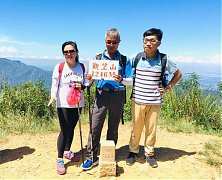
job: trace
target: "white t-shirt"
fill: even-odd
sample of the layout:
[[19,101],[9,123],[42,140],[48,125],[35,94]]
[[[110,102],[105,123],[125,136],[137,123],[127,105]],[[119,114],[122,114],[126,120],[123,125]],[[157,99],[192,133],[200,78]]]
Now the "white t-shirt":
[[[65,61],[64,67],[62,71],[60,82],[59,81],[58,76],[59,78],[59,67],[60,63],[56,65],[53,71],[52,79],[51,96],[52,97],[56,99],[56,106],[60,108],[77,108],[78,106],[79,105],[69,105],[67,101],[67,97],[71,89],[72,85],[74,82],[78,82],[82,84],[85,84],[84,73],[82,67],[79,62],[73,67],[71,69]],[[79,106],[80,107],[84,107],[84,95],[82,90],[81,93],[80,99]]]

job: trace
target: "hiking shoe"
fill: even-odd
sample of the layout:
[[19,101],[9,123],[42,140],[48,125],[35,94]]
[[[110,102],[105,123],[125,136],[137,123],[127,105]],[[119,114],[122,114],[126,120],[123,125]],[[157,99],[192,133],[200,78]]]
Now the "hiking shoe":
[[85,160],[81,165],[81,168],[86,171],[92,169],[93,167],[98,165],[99,161],[98,160],[94,162],[90,159]]
[[79,162],[80,160],[80,156],[79,156],[71,151],[65,151],[64,153],[64,157],[69,160],[73,162]]
[[126,164],[129,165],[133,165],[135,163],[137,155],[137,153],[130,152],[126,160]]
[[66,169],[65,168],[63,159],[57,159],[56,163],[57,169],[57,174],[62,175],[66,173]]
[[154,168],[158,167],[157,160],[156,162],[155,156],[146,156],[146,160],[149,165],[153,168]]

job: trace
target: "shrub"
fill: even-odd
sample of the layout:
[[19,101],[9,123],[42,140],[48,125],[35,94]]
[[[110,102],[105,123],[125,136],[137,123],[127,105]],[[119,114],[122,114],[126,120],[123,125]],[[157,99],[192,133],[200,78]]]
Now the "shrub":
[[32,82],[28,82],[14,87],[11,87],[6,84],[2,87],[0,95],[0,105],[1,107],[0,112],[3,116],[7,116],[7,114],[22,115],[29,115],[33,116],[37,118],[49,119],[53,117],[55,114],[54,107],[48,107],[47,104],[49,99],[49,95],[48,91],[44,88],[44,86],[42,82],[30,83]]
[[203,92],[200,88],[198,81],[198,76],[194,74],[191,74],[188,79],[182,81],[176,89],[171,92],[166,94],[164,98],[164,102],[161,114],[164,119],[169,119],[172,121],[178,121],[184,119],[192,123],[197,126],[199,126],[206,130],[212,130],[216,131],[220,133],[222,132],[222,121],[221,117],[222,107],[218,102],[217,97],[209,94],[207,95],[203,94]]
[[126,87],[126,103],[124,105],[124,111],[123,116],[124,122],[131,121],[132,119],[132,114],[131,103],[132,105],[130,97],[131,95],[132,87],[130,86],[131,87]]

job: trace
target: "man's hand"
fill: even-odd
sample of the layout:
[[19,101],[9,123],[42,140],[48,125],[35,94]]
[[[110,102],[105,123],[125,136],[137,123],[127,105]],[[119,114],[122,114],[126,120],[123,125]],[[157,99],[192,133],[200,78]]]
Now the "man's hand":
[[49,101],[48,106],[50,106],[53,102],[55,99],[54,97],[51,97]]
[[164,89],[162,86],[159,88],[160,95],[162,96],[163,94],[168,92],[172,90],[172,85],[168,84]]
[[165,89],[162,87],[160,87],[159,90],[161,96],[165,93]]
[[162,96],[163,94],[172,90],[172,85],[170,84],[168,84],[165,88],[161,85],[159,88],[160,95]]
[[122,81],[122,76],[120,75],[114,75],[113,77],[115,81],[120,82]]

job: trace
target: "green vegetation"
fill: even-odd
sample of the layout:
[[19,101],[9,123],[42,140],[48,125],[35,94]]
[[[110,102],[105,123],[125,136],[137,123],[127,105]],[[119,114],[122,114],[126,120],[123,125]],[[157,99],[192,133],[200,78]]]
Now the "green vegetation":
[[19,115],[9,114],[6,116],[0,115],[0,139],[1,137],[5,137],[9,134],[19,134],[28,133],[32,134],[41,133],[53,132],[58,131],[58,123],[56,119],[53,119],[49,121],[34,117],[35,116],[25,115]]
[[11,87],[5,84],[1,87],[0,96],[0,136],[4,136],[10,133],[22,133],[27,132],[31,133],[42,132],[50,130],[56,130],[55,115],[55,107],[48,107],[47,105],[49,97],[49,93],[44,87],[43,82],[30,83],[32,82],[28,82],[14,87]]
[[[222,122],[221,115],[222,109],[221,102],[222,94],[221,96],[222,83],[218,83],[218,91],[217,95],[208,93],[207,96],[200,87],[198,81],[198,76],[192,73],[189,78],[181,81],[179,85],[171,92],[164,95],[164,101],[161,113],[161,118],[159,122],[160,126],[169,130],[179,132],[177,131],[186,132],[200,132],[222,135]],[[13,87],[9,86],[6,84],[2,85],[0,92],[0,135],[4,136],[9,133],[22,133],[27,132],[31,133],[58,130],[58,124],[56,118],[57,118],[55,105],[48,107],[47,105],[49,98],[49,91],[44,86],[42,82],[37,82],[33,83],[29,82]],[[127,101],[124,107],[124,121],[126,122],[131,120],[131,102],[130,98],[131,92],[131,87],[127,87]],[[88,122],[88,95],[85,90],[86,108],[83,109],[82,121]],[[90,98],[92,107],[94,99],[95,89],[95,85],[91,89],[91,94]]]
[[124,105],[124,112],[123,116],[124,122],[126,122],[131,121],[132,117],[131,102],[130,98],[132,91],[131,87],[126,87],[126,98],[127,100],[125,104]]
[[195,74],[191,74],[189,78],[181,81],[179,85],[171,92],[166,94],[164,98],[164,103],[162,109],[161,115],[162,119],[161,125],[166,127],[168,129],[175,131],[191,132],[196,131],[198,132],[203,131],[210,133],[215,133],[221,136],[222,134],[222,121],[221,116],[222,110],[221,101],[221,97],[216,95],[210,95],[212,94],[205,95],[203,91],[200,87],[198,81],[198,76]]
[[0,106],[4,108],[0,108],[0,112],[3,116],[7,116],[10,112],[11,113],[15,115],[30,115],[37,118],[42,118],[42,120],[49,120],[53,117],[55,113],[54,108],[49,108],[47,107],[47,103],[49,98],[49,94],[47,90],[44,87],[43,83],[42,82],[30,83],[32,82],[28,82],[21,85],[13,87],[9,87],[7,84],[3,85],[0,96]]

